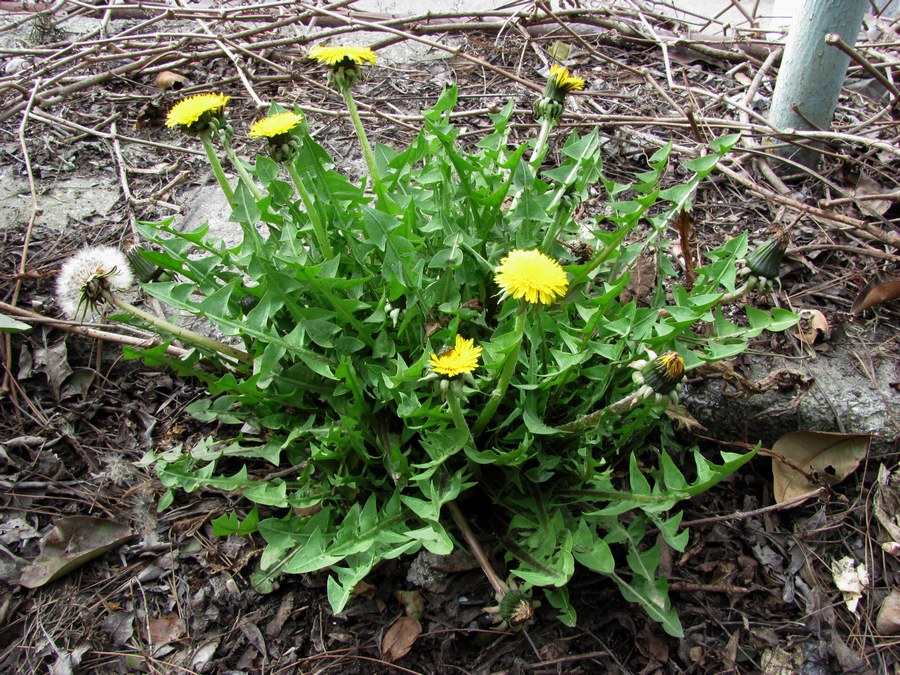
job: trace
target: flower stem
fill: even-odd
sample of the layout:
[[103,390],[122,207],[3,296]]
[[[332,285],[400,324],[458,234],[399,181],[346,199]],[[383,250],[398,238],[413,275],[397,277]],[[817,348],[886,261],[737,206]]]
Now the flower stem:
[[723,305],[732,303],[749,294],[755,285],[756,280],[751,277],[740,287],[735,290],[734,293],[726,293],[719,301],[718,305]]
[[548,144],[549,135],[555,121],[549,115],[545,115],[542,119],[539,134],[531,157],[529,163],[533,165],[542,159]]
[[505,361],[497,386],[493,390],[485,406],[475,423],[473,433],[477,436],[491,420],[504,396],[517,364],[519,351],[524,337],[525,315],[527,304],[524,300],[520,300],[518,306],[513,329],[517,339],[515,345]]
[[256,201],[262,200],[264,196],[248,171],[244,165],[237,156],[228,140],[224,140],[223,143],[224,148],[232,164],[239,175],[242,181],[251,193]]
[[620,414],[637,405],[642,398],[635,392],[603,408],[583,416],[569,423],[556,427],[559,431],[565,434],[570,435],[578,434],[588,430],[594,426],[607,414]]
[[200,134],[200,138],[215,176],[229,204],[233,203],[233,191],[228,182],[217,154],[209,131],[205,131]]
[[241,362],[248,363],[252,360],[247,352],[225,344],[205,335],[200,334],[149,313],[123,300],[107,289],[103,289],[101,293],[105,300],[119,309],[140,319],[154,328],[170,334],[179,339],[205,349],[219,353]]
[[317,210],[299,174],[293,161],[286,161],[288,171],[304,205],[313,228],[314,233],[320,249],[323,255],[326,260],[332,258],[334,254],[327,236],[327,233],[321,221]]
[[548,229],[540,246],[540,250],[550,256],[550,249],[561,231],[563,222],[569,215],[568,209],[562,208],[558,208],[554,217],[554,221]]
[[465,431],[468,436],[470,442],[474,443],[472,435],[461,408],[459,400],[459,394],[457,391],[456,382],[451,382],[447,392],[446,399],[448,403],[454,423],[457,429]]
[[360,142],[365,160],[371,176],[373,184],[373,189],[376,193],[380,193],[382,184],[380,175],[375,160],[373,149],[369,142],[364,128],[362,124],[356,104],[349,86],[345,86],[340,89],[345,101],[352,122],[357,136]]

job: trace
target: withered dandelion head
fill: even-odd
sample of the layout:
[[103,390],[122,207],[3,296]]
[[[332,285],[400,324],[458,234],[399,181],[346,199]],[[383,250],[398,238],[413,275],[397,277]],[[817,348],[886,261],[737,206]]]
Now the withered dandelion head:
[[133,275],[126,256],[119,250],[110,246],[95,246],[81,249],[64,263],[56,279],[56,290],[58,303],[66,316],[78,320],[93,320],[101,315],[99,308],[103,301],[101,290],[124,291],[129,289],[133,282]]
[[202,132],[215,125],[215,121],[220,121],[229,97],[222,94],[211,93],[194,95],[181,100],[170,109],[167,115],[166,126],[170,128],[180,128],[187,133],[194,134]]
[[479,366],[479,359],[482,353],[482,346],[474,346],[474,341],[457,335],[454,346],[450,348],[446,348],[437,354],[432,354],[428,364],[434,373],[451,378],[456,376],[473,372]]
[[495,274],[495,281],[501,289],[501,297],[511,296],[516,299],[524,298],[529,303],[551,304],[558,298],[564,296],[568,288],[568,277],[559,262],[537,250],[522,251],[517,249],[510,252],[501,262]]

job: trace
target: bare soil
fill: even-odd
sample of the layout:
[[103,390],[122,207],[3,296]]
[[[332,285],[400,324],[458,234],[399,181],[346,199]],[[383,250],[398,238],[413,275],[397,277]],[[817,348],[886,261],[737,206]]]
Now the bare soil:
[[[309,5],[221,3],[214,6],[93,8],[89,3],[58,3],[54,12],[0,13],[0,100],[2,312],[34,326],[2,342],[4,377],[0,409],[0,672],[163,673],[683,673],[898,672],[900,637],[875,627],[883,599],[900,585],[900,567],[874,512],[878,470],[897,468],[900,310],[894,300],[853,315],[853,302],[867,284],[899,276],[897,101],[855,61],[818,171],[772,171],[758,147],[769,131],[763,119],[777,71],[776,45],[746,27],[724,41],[688,33],[694,27],[630,9],[604,10],[569,3],[553,17],[528,4],[532,21],[468,15],[400,21],[316,12]],[[516,100],[515,143],[535,136],[532,102],[552,43],[566,42],[571,66],[589,82],[554,135],[599,126],[604,133],[605,171],[614,180],[644,169],[647,156],[671,139],[678,159],[690,159],[709,138],[741,130],[743,142],[697,195],[693,256],[749,229],[755,242],[786,226],[792,237],[778,294],[761,302],[822,311],[829,329],[807,345],[793,332],[760,340],[728,369],[696,374],[684,393],[688,411],[709,428],[683,432],[711,450],[736,449],[809,425],[801,404],[818,396],[812,362],[840,364],[843,379],[858,376],[859,401],[876,404],[864,422],[840,388],[820,398],[820,430],[879,434],[862,463],[845,481],[783,509],[772,498],[772,459],[762,454],[727,482],[685,505],[691,540],[684,555],[667,550],[662,562],[687,636],[678,642],[667,635],[604,580],[580,570],[570,585],[580,624],[567,629],[543,606],[527,630],[512,632],[495,629],[482,611],[493,595],[483,575],[466,560],[399,559],[377,569],[343,614],[330,612],[322,576],[285,577],[273,594],[259,595],[248,582],[262,543],[254,538],[214,538],[209,521],[241,504],[236,496],[211,493],[180,494],[171,509],[156,513],[162,488],[151,471],[134,465],[146,450],[191,443],[218,430],[189,418],[183,408],[205,394],[190,380],[124,360],[120,346],[71,332],[52,298],[53,278],[62,260],[85,243],[129,244],[137,221],[183,216],[211,177],[198,147],[162,127],[165,110],[186,93],[226,91],[235,128],[246,128],[269,100],[304,109],[314,133],[352,176],[362,167],[341,101],[304,56],[311,41],[363,39],[367,42],[392,50],[356,91],[373,140],[401,148],[415,136],[419,115],[450,81],[460,85],[459,123],[473,142],[489,128],[485,111]],[[49,584],[30,589],[20,585],[20,575],[55,523],[77,515],[118,523],[132,532],[127,541]],[[870,18],[860,57],[895,79],[900,26]],[[385,635],[411,602],[424,602],[423,632],[407,655],[390,664],[381,652]],[[856,612],[849,610],[832,579],[831,562],[846,556],[867,565],[870,581]],[[496,538],[489,513],[474,524],[488,552]],[[156,77],[167,69],[187,78],[178,88],[158,89]],[[807,376],[761,383],[785,364]],[[728,417],[756,420],[736,427],[709,412],[727,404]],[[582,217],[589,220],[603,210],[600,192]],[[422,37],[460,48],[452,54],[418,41]],[[415,61],[403,60],[402,45],[417,48]],[[123,335],[119,325],[97,327]]]

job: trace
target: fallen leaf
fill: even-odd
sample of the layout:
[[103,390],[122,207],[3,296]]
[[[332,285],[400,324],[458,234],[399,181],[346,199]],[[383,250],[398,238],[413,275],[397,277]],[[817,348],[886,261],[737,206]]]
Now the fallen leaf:
[[892,635],[900,633],[900,590],[894,589],[884,600],[878,613],[876,621],[876,628],[879,633],[883,635]]
[[0,332],[20,332],[31,329],[30,325],[19,321],[8,315],[0,313]]
[[60,340],[53,344],[34,349],[33,372],[45,374],[57,400],[59,400],[61,387],[73,371],[68,362],[66,344],[64,340]]
[[133,611],[128,611],[123,610],[113,612],[104,619],[103,623],[103,627],[107,632],[114,646],[120,647],[126,644],[132,637],[134,633],[134,620],[135,616]]
[[870,435],[832,433],[808,431],[799,431],[786,434],[777,440],[771,450],[773,457],[774,498],[778,504],[803,495],[825,484],[833,486],[841,482],[856,469],[868,451],[871,439]]
[[41,553],[36,560],[22,570],[20,584],[28,588],[37,588],[57,579],[74,570],[106,552],[121,545],[133,536],[132,531],[127,526],[105,519],[83,516],[75,516],[57,520],[55,525],[43,538]]
[[422,626],[417,619],[410,617],[401,617],[392,625],[385,635],[382,642],[382,656],[385,661],[392,663],[406,655],[411,649],[414,643],[422,631]]
[[421,593],[415,590],[409,591],[398,591],[394,591],[394,596],[404,607],[406,615],[420,620],[424,614],[424,608],[425,602]]
[[900,474],[896,473],[892,474],[883,463],[879,468],[873,498],[873,512],[878,522],[884,529],[887,535],[887,539],[892,542],[900,542]]
[[[858,204],[863,211],[870,211],[882,216],[889,210],[893,203],[891,196],[886,194],[885,188],[873,179],[862,173],[859,177],[855,186],[849,193],[856,197],[860,198]],[[882,194],[884,198],[878,199]]]
[[675,226],[679,234],[679,242],[685,265],[684,278],[684,286],[689,290],[692,288],[695,278],[693,254],[693,244],[694,220],[691,213],[686,209],[682,207],[675,220]]
[[147,620],[150,642],[155,650],[174,641],[181,637],[184,632],[184,623],[178,615],[174,613],[155,618],[151,618]]
[[292,613],[294,604],[294,595],[293,591],[289,591],[282,599],[279,607],[275,615],[266,625],[265,629],[268,636],[274,638],[279,636],[285,623]]
[[547,50],[548,54],[559,62],[565,62],[569,57],[571,49],[570,45],[564,42],[558,40],[553,42]]
[[800,320],[797,326],[797,335],[800,340],[807,345],[811,346],[829,337],[830,333],[830,326],[828,320],[821,311],[812,309],[802,309],[797,312]]
[[859,601],[863,593],[869,586],[869,577],[866,565],[855,561],[848,556],[831,562],[831,570],[836,587],[841,591],[845,604],[850,612],[856,613]]
[[877,281],[867,284],[859,293],[853,303],[851,310],[851,314],[858,315],[864,311],[876,305],[900,298],[900,279],[891,279],[886,281]]
[[166,70],[160,72],[157,76],[155,82],[155,86],[160,89],[167,90],[171,89],[176,91],[184,87],[188,81],[186,77],[175,72]]

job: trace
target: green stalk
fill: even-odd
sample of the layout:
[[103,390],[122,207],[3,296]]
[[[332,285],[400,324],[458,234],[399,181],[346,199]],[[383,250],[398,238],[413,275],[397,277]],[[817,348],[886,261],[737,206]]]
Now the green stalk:
[[531,164],[535,164],[542,159],[547,149],[549,135],[555,121],[549,115],[544,115],[542,119],[539,133],[536,144],[529,162]]
[[228,182],[217,154],[209,130],[200,133],[200,138],[215,176],[229,204],[233,203],[233,191]]
[[381,197],[382,185],[381,178],[377,168],[372,147],[369,142],[364,128],[362,124],[356,104],[349,86],[345,86],[340,88],[356,133],[361,145],[366,163],[373,181],[373,190]]
[[592,428],[607,414],[620,414],[627,411],[638,403],[640,399],[636,393],[632,393],[617,401],[603,408],[581,417],[569,423],[556,427],[559,431],[567,435],[574,435],[582,433]]
[[475,423],[473,433],[477,436],[491,420],[505,394],[518,360],[518,356],[524,336],[525,320],[525,314],[528,303],[524,300],[520,300],[515,318],[514,330],[517,340],[512,352],[508,355],[496,387],[492,391],[489,399]]
[[464,430],[468,436],[470,442],[474,445],[474,441],[472,434],[466,421],[460,403],[457,388],[457,383],[451,381],[447,390],[446,400],[447,400],[456,429]]
[[105,300],[119,309],[136,317],[158,330],[172,335],[176,338],[192,344],[198,347],[219,353],[243,363],[248,363],[252,360],[247,352],[225,344],[205,335],[200,334],[149,313],[123,300],[105,288],[100,291]]
[[587,281],[592,272],[615,253],[618,247],[637,223],[637,219],[621,227],[612,240],[607,244],[603,250],[598,252],[590,262],[581,271],[570,284],[571,289]]
[[563,224],[564,220],[568,217],[569,213],[568,209],[558,208],[555,214],[554,221],[548,229],[540,246],[540,250],[549,255],[550,253],[550,248],[558,236]]
[[319,217],[319,215],[293,161],[289,160],[285,164],[303,203],[311,222],[316,239],[323,255],[326,260],[331,259],[334,255],[332,248],[328,239],[326,231]]
[[243,182],[257,201],[262,200],[264,196],[252,177],[239,159],[228,141],[224,141],[223,146],[232,164]]

